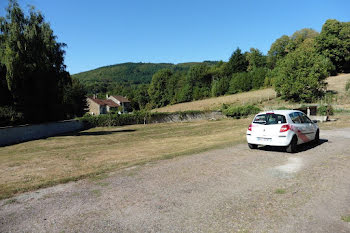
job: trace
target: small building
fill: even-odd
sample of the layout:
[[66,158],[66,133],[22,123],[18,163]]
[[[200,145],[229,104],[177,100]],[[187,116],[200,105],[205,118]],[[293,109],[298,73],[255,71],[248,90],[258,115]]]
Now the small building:
[[[106,99],[100,99],[96,98],[96,94],[95,96],[94,94],[92,98],[87,98],[88,107],[88,111],[91,115],[95,115],[106,114],[112,111],[115,112],[126,113],[130,111],[131,111],[131,107],[130,102],[127,98],[120,96],[112,96],[106,95]],[[119,108],[121,107],[122,109]]]
[[131,111],[131,105],[130,101],[126,98],[122,96],[117,96],[111,95],[110,97],[107,93],[106,98],[110,100],[111,100],[116,103],[122,107],[122,113],[127,113]]
[[316,116],[317,114],[317,107],[319,106],[315,105],[307,105],[309,106],[304,106],[297,109],[298,110],[304,112],[308,117],[312,116]]
[[96,115],[105,114],[111,111],[117,111],[120,105],[119,105],[111,100],[108,99],[106,100],[94,98],[88,98],[87,100],[89,109],[89,113],[92,115]]

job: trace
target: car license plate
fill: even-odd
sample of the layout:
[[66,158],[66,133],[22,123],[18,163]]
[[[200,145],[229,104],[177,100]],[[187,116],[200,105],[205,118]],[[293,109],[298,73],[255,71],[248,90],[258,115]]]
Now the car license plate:
[[273,139],[269,138],[265,138],[260,137],[256,138],[259,140],[257,141],[268,142],[269,142]]

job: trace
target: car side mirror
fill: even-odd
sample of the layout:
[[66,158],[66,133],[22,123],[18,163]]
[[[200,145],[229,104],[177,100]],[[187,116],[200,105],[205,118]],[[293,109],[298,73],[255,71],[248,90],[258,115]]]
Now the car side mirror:
[[316,120],[311,121],[316,124],[318,121]]

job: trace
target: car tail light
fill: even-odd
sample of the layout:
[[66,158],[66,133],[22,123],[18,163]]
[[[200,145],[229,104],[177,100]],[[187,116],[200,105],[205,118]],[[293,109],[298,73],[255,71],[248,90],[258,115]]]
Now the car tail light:
[[252,131],[252,127],[253,127],[251,123],[248,128],[249,131]]
[[283,125],[280,130],[280,132],[286,132],[291,129],[290,125],[288,124],[284,125]]

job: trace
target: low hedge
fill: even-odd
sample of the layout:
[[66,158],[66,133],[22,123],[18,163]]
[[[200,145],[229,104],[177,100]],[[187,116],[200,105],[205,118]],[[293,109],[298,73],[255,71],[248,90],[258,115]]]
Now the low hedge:
[[222,113],[227,116],[239,119],[239,118],[246,117],[250,115],[259,113],[262,110],[258,107],[253,105],[235,106],[231,106],[227,105],[224,104],[222,108]]
[[136,111],[130,114],[105,114],[94,116],[89,114],[85,114],[82,118],[77,118],[85,123],[84,124],[87,128],[96,127],[119,126],[137,124],[151,123],[158,120],[162,119],[165,117],[178,114],[181,119],[185,119],[189,115],[194,115],[206,113],[202,111],[188,111],[168,113],[164,112],[152,112],[140,111]]

